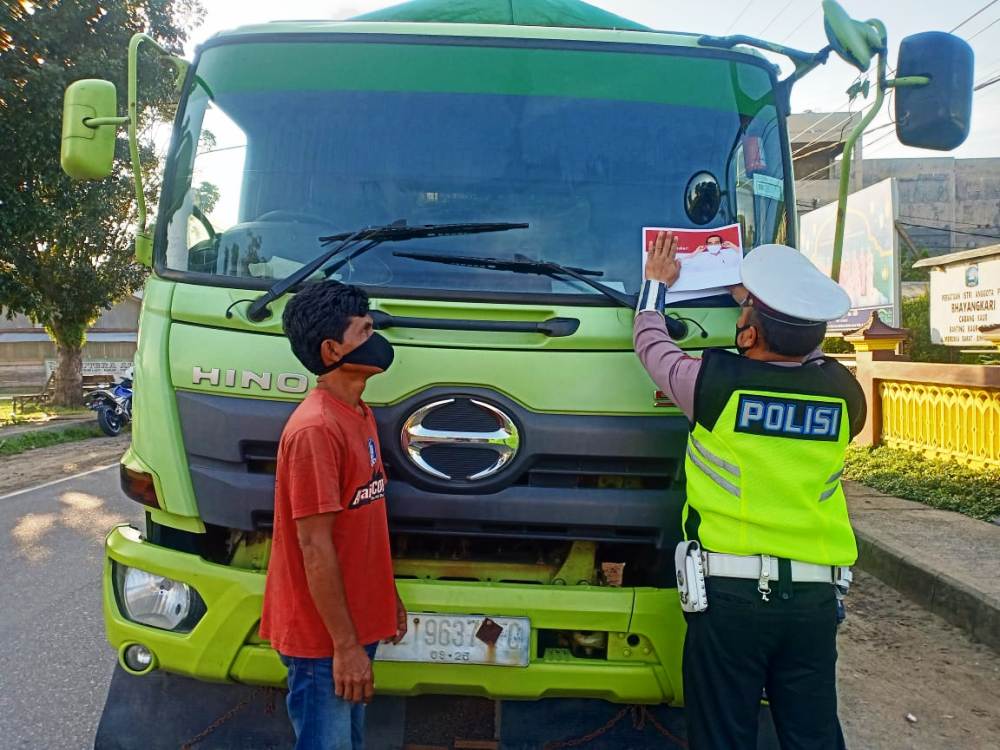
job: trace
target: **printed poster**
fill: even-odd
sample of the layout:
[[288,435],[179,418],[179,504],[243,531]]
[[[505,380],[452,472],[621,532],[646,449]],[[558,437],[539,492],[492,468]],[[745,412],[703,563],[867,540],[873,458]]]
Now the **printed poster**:
[[710,229],[683,229],[664,227],[643,227],[643,270],[645,267],[649,246],[656,238],[659,232],[672,231],[677,241],[677,259],[681,266],[680,276],[667,293],[667,303],[727,293],[727,287],[740,283],[740,267],[744,256],[739,223]]

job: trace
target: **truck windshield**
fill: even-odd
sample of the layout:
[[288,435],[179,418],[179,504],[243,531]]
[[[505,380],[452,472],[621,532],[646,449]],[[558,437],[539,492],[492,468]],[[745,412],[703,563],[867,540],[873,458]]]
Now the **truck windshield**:
[[[706,170],[716,176],[724,192],[720,210],[705,228],[740,222],[746,247],[787,239],[782,133],[771,74],[765,64],[717,53],[655,46],[555,46],[454,44],[422,37],[399,44],[339,36],[306,42],[258,42],[247,36],[206,48],[200,56],[183,106],[161,203],[157,269],[163,275],[203,283],[263,289],[323,252],[318,236],[405,219],[410,225],[470,222],[527,222],[531,227],[517,232],[410,240],[406,251],[546,260],[602,271],[600,281],[619,291],[636,293],[641,281],[641,227],[650,225],[694,227],[684,211],[685,188],[692,175]],[[384,244],[339,269],[334,278],[370,287],[381,296],[433,296],[445,291],[472,300],[494,300],[513,293],[585,295],[608,303],[592,287],[571,278],[501,274],[469,266],[418,263],[393,255],[393,246]]]

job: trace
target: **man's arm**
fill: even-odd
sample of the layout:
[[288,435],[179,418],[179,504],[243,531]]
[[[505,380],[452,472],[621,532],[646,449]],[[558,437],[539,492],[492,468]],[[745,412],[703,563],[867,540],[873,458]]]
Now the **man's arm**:
[[408,630],[408,614],[405,605],[400,596],[397,587],[396,594],[396,634],[392,637],[384,640],[385,643],[397,644],[403,640]]
[[662,314],[656,311],[639,309],[634,322],[634,348],[642,364],[657,387],[665,393],[689,419],[693,420],[695,385],[701,365],[701,360],[689,356],[672,340],[666,330]]
[[676,257],[676,239],[671,232],[660,232],[655,240],[648,244],[644,286],[640,294],[634,324],[634,348],[641,362],[656,385],[667,394],[689,419],[693,419],[695,386],[701,360],[686,355],[667,333],[663,318],[665,296],[669,287],[677,281],[682,268]]
[[333,531],[337,513],[329,512],[296,519],[296,530],[301,550],[308,587],[315,606],[334,644],[333,674],[336,695],[352,702],[370,702],[374,692],[371,661],[359,641],[348,608],[341,571],[333,539]]

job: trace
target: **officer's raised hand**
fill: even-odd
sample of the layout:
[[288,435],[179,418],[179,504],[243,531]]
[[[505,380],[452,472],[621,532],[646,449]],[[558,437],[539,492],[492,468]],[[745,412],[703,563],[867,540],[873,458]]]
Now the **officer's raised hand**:
[[660,231],[655,240],[648,242],[647,252],[648,254],[645,269],[645,279],[665,283],[668,287],[672,286],[678,279],[682,267],[676,258],[677,246],[676,236],[670,231]]

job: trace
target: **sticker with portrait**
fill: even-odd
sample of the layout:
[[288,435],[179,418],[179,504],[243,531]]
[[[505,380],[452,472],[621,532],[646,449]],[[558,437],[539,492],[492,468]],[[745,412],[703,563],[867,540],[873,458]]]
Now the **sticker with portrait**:
[[683,229],[664,227],[643,227],[643,269],[646,262],[649,247],[660,232],[672,231],[677,241],[677,259],[681,266],[680,275],[668,292],[667,303],[725,293],[726,287],[740,283],[740,267],[743,257],[742,239],[739,223],[710,229]]

